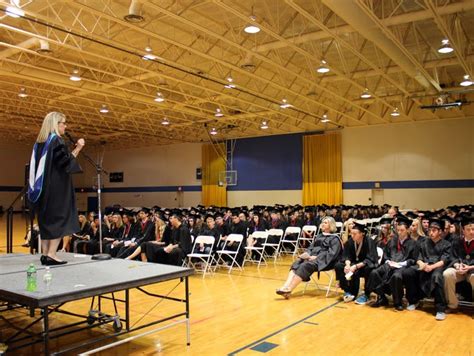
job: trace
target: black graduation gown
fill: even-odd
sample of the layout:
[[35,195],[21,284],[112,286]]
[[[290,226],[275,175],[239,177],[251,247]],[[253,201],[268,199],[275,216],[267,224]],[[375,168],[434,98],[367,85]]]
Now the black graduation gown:
[[428,273],[421,270],[419,274],[420,287],[425,296],[430,296],[436,287],[443,289],[444,284],[443,273],[444,269],[449,265],[451,250],[451,245],[447,240],[442,239],[435,244],[429,237],[421,243],[419,255],[418,259],[431,265],[440,261],[444,261],[444,266],[436,269]]
[[[52,140],[49,146],[44,169],[44,177],[42,191],[39,200],[33,205],[38,214],[38,223],[42,240],[50,240],[60,238],[64,236],[72,235],[80,230],[76,205],[76,201],[72,178],[72,174],[82,172],[81,168],[75,158],[70,152],[64,141],[60,136],[56,136]],[[36,156],[36,162],[39,163],[41,152],[45,143],[39,143]]]
[[466,243],[465,238],[457,237],[452,240],[451,255],[450,259],[451,261],[449,267],[453,267],[455,263],[460,263],[461,261],[464,265],[473,266],[474,264],[474,240],[471,240],[469,245]]
[[334,234],[318,234],[306,251],[311,256],[317,256],[317,260],[313,261],[299,259],[293,263],[290,269],[294,271],[303,281],[309,281],[312,274],[317,271],[323,271],[332,269],[339,258],[342,248],[341,242],[338,236]]
[[165,252],[164,249],[167,246],[162,246],[154,251],[154,256],[150,255],[151,250],[147,248],[147,253],[146,251],[148,261],[154,261],[160,263],[180,266],[187,254],[191,253],[192,248],[192,244],[191,235],[189,229],[183,223],[177,228],[172,228],[171,233],[171,239],[170,243],[178,246],[169,253]]

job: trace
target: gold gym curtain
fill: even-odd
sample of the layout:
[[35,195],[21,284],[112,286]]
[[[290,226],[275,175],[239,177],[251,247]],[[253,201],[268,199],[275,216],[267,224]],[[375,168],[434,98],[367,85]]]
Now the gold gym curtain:
[[342,204],[342,169],[341,146],[341,137],[340,133],[337,132],[321,135],[304,136],[303,141],[303,205],[309,205],[328,204],[335,205]]
[[226,163],[222,155],[226,155],[226,148],[224,143],[220,144],[202,144],[202,204],[205,206],[213,205],[220,206],[227,206],[227,198],[226,185],[222,186],[218,186],[219,176],[219,172],[226,171]]

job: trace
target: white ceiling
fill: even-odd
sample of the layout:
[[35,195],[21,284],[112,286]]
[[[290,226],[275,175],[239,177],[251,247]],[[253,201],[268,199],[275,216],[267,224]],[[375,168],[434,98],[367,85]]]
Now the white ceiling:
[[[221,0],[185,0],[163,1],[97,0],[61,1],[49,0],[19,1],[25,17],[13,18],[4,14],[9,1],[0,0],[0,139],[32,142],[46,113],[53,110],[64,112],[68,117],[69,129],[93,142],[105,141],[112,147],[125,147],[211,140],[208,131],[215,127],[218,131],[215,140],[286,133],[319,131],[343,127],[377,125],[387,123],[474,117],[474,104],[450,110],[420,110],[420,105],[431,105],[442,94],[445,101],[474,101],[473,86],[464,89],[459,84],[465,74],[473,75],[474,1],[388,0]],[[243,30],[253,13],[261,32],[247,35]],[[124,19],[133,6],[144,19],[141,23],[130,23]],[[448,38],[455,50],[448,55],[437,52],[443,38]],[[332,70],[324,75],[316,71],[323,58]],[[68,77],[76,67],[83,80],[74,83]],[[152,61],[142,60],[148,45],[157,59]],[[237,87],[232,89],[223,88],[230,74]],[[363,88],[368,88],[373,98],[360,99]],[[166,99],[161,104],[154,101],[158,90]],[[279,105],[284,98],[293,106],[282,110]],[[98,111],[103,103],[111,110],[105,115]],[[17,97],[21,87],[26,89],[27,98]],[[389,115],[396,107],[402,113],[398,118]],[[219,118],[213,116],[217,107],[225,114]],[[41,45],[50,47],[50,53],[38,51]],[[268,121],[269,129],[260,129],[262,121]],[[170,126],[162,126],[164,116],[170,120]],[[324,124],[320,119],[326,114],[331,121]]]

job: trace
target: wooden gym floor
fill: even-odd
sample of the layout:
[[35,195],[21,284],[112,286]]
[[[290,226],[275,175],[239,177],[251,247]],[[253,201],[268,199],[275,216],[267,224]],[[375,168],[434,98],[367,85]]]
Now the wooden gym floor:
[[[224,355],[228,354],[251,355],[281,355],[285,354],[308,355],[409,355],[474,355],[473,335],[474,323],[471,309],[454,315],[449,315],[445,321],[439,323],[434,319],[433,308],[427,304],[423,310],[396,312],[392,308],[375,310],[369,307],[340,302],[340,292],[325,298],[325,291],[317,290],[311,284],[304,295],[302,285],[288,301],[275,294],[275,289],[284,282],[292,258],[286,256],[275,265],[271,262],[259,269],[254,265],[246,265],[244,272],[234,271],[229,275],[223,270],[204,279],[199,275],[191,277],[191,346],[186,347],[184,323],[100,353],[98,355]],[[132,324],[140,319],[142,323],[164,316],[177,309],[176,303],[168,301],[157,302],[137,291],[132,291],[131,314]],[[51,345],[53,350],[111,331],[109,326],[99,328],[53,341]],[[171,296],[183,296],[184,286],[172,281],[153,286],[146,289],[156,293],[169,293],[172,289]],[[26,248],[21,247],[25,233],[25,222],[20,216],[15,216],[14,252],[27,252]],[[80,313],[87,313],[91,299],[66,304],[69,310]],[[21,325],[29,322],[25,311],[19,310],[3,315]],[[0,253],[5,253],[5,215],[0,220]],[[59,326],[63,320],[76,320],[75,317],[52,315],[52,326]],[[15,356],[39,354],[40,348],[30,348],[15,352]],[[0,320],[0,336],[7,332],[5,323]],[[112,305],[106,304],[106,312],[112,313]],[[321,275],[322,284],[327,281],[325,276]]]

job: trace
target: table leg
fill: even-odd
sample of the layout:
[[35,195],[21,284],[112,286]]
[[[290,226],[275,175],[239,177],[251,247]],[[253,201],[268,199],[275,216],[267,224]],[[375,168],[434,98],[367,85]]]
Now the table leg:
[[50,308],[46,307],[44,308],[43,309],[43,319],[44,329],[43,333],[44,349],[44,353],[45,355],[49,355],[49,309]]

